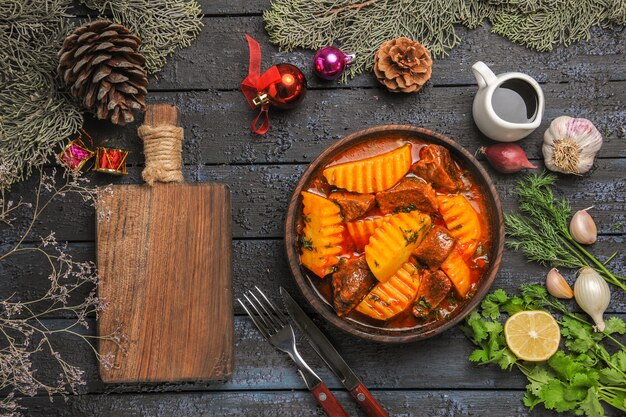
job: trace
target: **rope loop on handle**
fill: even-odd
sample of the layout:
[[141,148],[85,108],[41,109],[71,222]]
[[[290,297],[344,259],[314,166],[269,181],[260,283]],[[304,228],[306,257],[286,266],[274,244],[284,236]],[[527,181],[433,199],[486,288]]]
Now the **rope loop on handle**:
[[144,143],[145,165],[142,175],[145,182],[149,185],[153,185],[155,181],[162,182],[184,182],[184,178],[182,172],[182,144],[184,132],[184,128],[171,125],[152,126],[144,124],[138,128],[138,134]]

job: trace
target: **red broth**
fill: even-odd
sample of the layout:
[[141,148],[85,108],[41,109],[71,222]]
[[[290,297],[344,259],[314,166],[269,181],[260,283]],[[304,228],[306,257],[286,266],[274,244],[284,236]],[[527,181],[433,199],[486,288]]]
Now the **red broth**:
[[[432,325],[438,322],[447,320],[455,310],[469,301],[475,293],[479,282],[483,277],[489,265],[488,255],[491,248],[491,233],[485,198],[483,192],[474,180],[471,174],[455,159],[455,163],[460,173],[463,181],[470,188],[460,192],[472,205],[477,212],[481,223],[481,235],[476,252],[472,255],[463,257],[470,268],[470,291],[464,300],[452,289],[446,298],[427,319],[418,319],[411,313],[411,308],[386,321],[379,321],[363,314],[354,309],[343,318],[355,321],[367,326],[380,328],[405,330],[409,328],[418,328]],[[412,144],[412,163],[419,161],[419,150],[428,144],[417,140],[391,139],[361,144],[349,149],[336,157],[328,164],[324,168],[334,165],[363,159],[385,153],[397,148],[407,143]],[[318,295],[328,304],[332,306],[332,279],[331,274],[322,279],[311,273],[304,268],[310,281],[317,291]],[[321,173],[314,177],[305,190],[327,197],[335,188],[329,185]],[[357,253],[356,246],[346,228],[344,232],[345,250],[339,257],[348,258],[362,255],[363,251]],[[362,218],[383,216],[376,206]],[[439,216],[433,214],[432,223],[445,226],[443,219]],[[303,223],[298,226],[298,233],[302,231]],[[436,195],[444,195],[438,191]]]

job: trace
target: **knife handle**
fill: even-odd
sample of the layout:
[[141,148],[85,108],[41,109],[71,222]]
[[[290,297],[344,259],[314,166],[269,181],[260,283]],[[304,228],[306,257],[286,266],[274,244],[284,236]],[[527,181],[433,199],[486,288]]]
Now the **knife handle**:
[[323,382],[321,382],[311,389],[311,391],[319,405],[323,408],[326,414],[330,417],[348,417],[348,415],[331,392]]
[[389,417],[388,413],[384,410],[380,404],[374,399],[372,395],[361,382],[354,390],[350,391],[351,395],[357,402],[362,409],[367,415],[369,417]]

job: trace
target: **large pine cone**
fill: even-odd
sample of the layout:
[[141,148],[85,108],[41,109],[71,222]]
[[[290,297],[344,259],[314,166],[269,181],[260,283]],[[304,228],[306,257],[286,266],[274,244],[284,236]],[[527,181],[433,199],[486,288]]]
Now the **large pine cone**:
[[380,82],[386,86],[391,92],[403,92],[407,93],[412,92],[419,91],[430,78],[432,73],[432,61],[429,50],[418,42],[404,37],[400,37],[383,43],[377,52],[375,57],[374,72]]
[[145,111],[145,96],[147,92],[147,73],[144,67],[145,59],[137,50],[141,41],[123,26],[106,20],[91,21],[75,29],[65,40],[62,48],[58,55],[60,63],[58,69],[65,83],[70,89],[72,94],[82,102],[85,108],[94,112],[99,119],[107,119],[115,124],[124,125],[133,121],[136,114]]

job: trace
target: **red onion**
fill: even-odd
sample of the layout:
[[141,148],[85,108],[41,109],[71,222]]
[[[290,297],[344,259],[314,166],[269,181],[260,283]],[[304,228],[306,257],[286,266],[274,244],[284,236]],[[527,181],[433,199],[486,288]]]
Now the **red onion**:
[[479,151],[484,154],[489,162],[496,171],[503,173],[514,173],[526,168],[533,169],[537,168],[537,166],[533,165],[527,158],[526,154],[519,145],[511,143],[501,143],[485,147],[480,148]]

